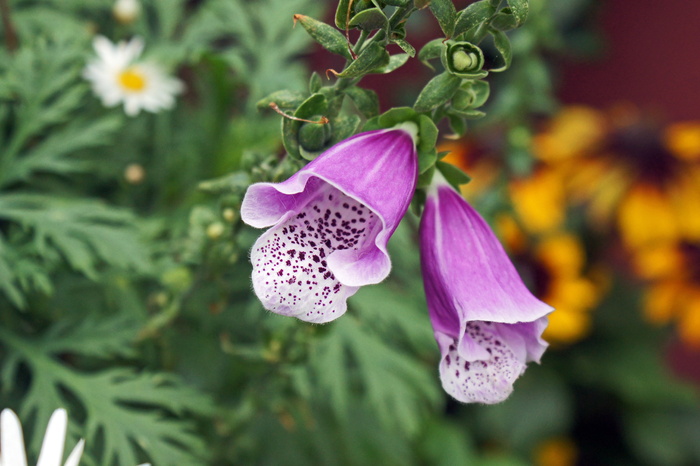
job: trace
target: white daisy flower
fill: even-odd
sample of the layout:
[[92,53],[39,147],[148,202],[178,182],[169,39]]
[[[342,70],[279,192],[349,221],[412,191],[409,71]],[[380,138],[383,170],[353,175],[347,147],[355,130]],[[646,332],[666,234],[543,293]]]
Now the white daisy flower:
[[[27,466],[27,462],[21,424],[13,410],[5,409],[0,414],[0,466]],[[38,459],[37,466],[59,466],[62,461],[67,423],[67,414],[65,409],[58,409],[53,412],[48,424]],[[82,455],[85,441],[81,439],[71,452],[64,466],[77,466]]]
[[110,107],[116,106],[123,102],[125,113],[130,116],[137,115],[142,109],[146,111],[155,112],[173,107],[175,103],[175,95],[183,91],[183,84],[177,79],[169,76],[156,64],[137,61],[143,51],[144,43],[140,38],[134,38],[128,42],[113,43],[103,36],[96,36],[93,45],[98,57],[88,64],[83,73],[83,77],[91,82],[93,91],[101,100],[104,105]]

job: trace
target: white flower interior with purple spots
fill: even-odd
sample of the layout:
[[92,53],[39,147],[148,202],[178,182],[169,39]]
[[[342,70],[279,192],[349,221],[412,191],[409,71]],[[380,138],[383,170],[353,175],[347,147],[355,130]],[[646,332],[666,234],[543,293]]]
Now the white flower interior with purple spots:
[[372,244],[381,226],[378,217],[365,206],[327,184],[320,184],[305,209],[272,228],[259,238],[252,250],[251,259],[253,266],[253,283],[257,294],[266,308],[278,314],[298,317],[310,322],[325,322],[338,317],[346,311],[346,299],[356,292],[360,287],[344,285],[338,281],[329,267],[328,259],[333,252],[343,250],[359,250],[366,244]]
[[251,253],[253,288],[264,307],[272,312],[314,323],[330,322],[347,311],[347,300],[363,285],[378,283],[388,276],[391,264],[387,251],[387,242],[408,209],[417,181],[417,156],[415,146],[415,129],[409,124],[400,128],[372,131],[356,135],[331,147],[283,183],[257,183],[250,186],[242,203],[241,214],[243,221],[254,227],[270,227],[254,244]]

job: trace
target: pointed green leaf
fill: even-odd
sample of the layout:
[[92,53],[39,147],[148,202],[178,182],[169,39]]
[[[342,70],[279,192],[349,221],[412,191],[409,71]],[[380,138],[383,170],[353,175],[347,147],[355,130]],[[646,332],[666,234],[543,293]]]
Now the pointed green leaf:
[[345,90],[346,95],[347,94],[364,117],[368,119],[378,115],[379,113],[379,100],[375,91],[354,86]]
[[392,42],[396,44],[407,54],[411,57],[411,58],[415,56],[416,52],[415,48],[409,43],[405,40],[396,38],[398,39],[393,39]]
[[426,112],[431,110],[438,106],[443,104],[450,100],[460,86],[461,79],[447,72],[443,72],[429,81],[419,95],[413,108],[418,112]]
[[379,44],[372,42],[359,54],[358,58],[348,65],[346,69],[336,75],[337,77],[346,78],[354,78],[363,76],[369,73],[376,72],[375,70],[380,69],[389,64],[390,60],[388,52]]
[[387,65],[373,71],[373,73],[383,74],[387,74],[397,69],[405,64],[409,60],[409,55],[405,53],[397,54],[390,56],[389,62]]
[[330,52],[343,56],[348,59],[353,59],[349,50],[347,40],[341,32],[329,25],[305,15],[296,14],[293,19],[299,22],[313,39]]
[[459,168],[451,164],[441,161],[436,162],[436,167],[442,174],[449,183],[457,189],[460,185],[469,183],[471,180],[471,178]]
[[378,8],[369,8],[358,13],[352,18],[349,24],[350,27],[357,27],[365,31],[370,31],[380,29],[385,29],[388,25],[388,20],[382,10]]
[[490,4],[488,0],[482,0],[471,4],[466,8],[460,12],[456,20],[454,30],[454,36],[456,37],[473,28],[480,24],[488,22],[495,13],[497,8]]
[[501,72],[509,68],[512,60],[512,51],[510,41],[506,34],[504,32],[491,29],[490,33],[492,34],[494,40],[494,44],[499,53],[503,59],[503,65],[497,68],[492,69],[489,71],[496,72]]
[[443,32],[448,39],[452,36],[455,26],[455,22],[457,14],[455,7],[452,0],[432,0],[429,6],[431,11],[437,20]]

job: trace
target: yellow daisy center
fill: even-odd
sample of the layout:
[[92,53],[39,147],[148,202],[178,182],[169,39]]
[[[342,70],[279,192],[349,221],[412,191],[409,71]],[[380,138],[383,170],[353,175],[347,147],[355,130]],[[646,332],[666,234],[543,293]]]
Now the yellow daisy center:
[[134,68],[128,68],[120,73],[118,77],[119,84],[125,89],[129,91],[141,91],[145,88],[146,84],[146,79],[144,75],[138,69]]

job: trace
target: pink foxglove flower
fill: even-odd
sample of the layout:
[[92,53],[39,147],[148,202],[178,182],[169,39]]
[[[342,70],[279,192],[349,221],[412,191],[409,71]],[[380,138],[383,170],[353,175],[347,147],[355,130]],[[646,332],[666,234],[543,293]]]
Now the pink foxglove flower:
[[363,285],[379,283],[389,274],[391,264],[387,251],[387,243],[409,206],[417,180],[417,155],[414,140],[416,131],[410,122],[401,127],[358,134],[331,147],[283,183],[258,183],[250,186],[242,203],[241,215],[244,222],[256,228],[270,227],[254,244],[251,254],[254,290],[266,309],[282,315],[293,316],[308,322],[323,323],[339,318],[347,309],[346,300]]
[[440,175],[436,174],[434,183],[429,190],[420,226],[420,241],[422,272],[430,316],[437,342],[442,356],[439,367],[440,376],[444,390],[457,400],[464,402],[497,403],[506,399],[512,391],[514,381],[525,371],[527,362],[539,360],[548,345],[540,337],[547,324],[547,315],[553,309],[534,297],[524,285],[501,245],[485,221]]

